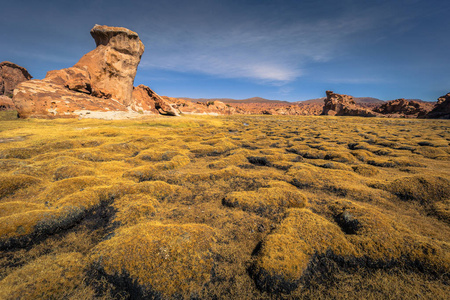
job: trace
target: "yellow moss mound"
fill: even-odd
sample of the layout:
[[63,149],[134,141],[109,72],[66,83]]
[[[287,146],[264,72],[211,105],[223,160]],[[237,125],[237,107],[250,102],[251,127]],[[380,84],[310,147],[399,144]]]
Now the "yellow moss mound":
[[138,167],[125,171],[122,176],[126,178],[130,179],[136,182],[140,182],[145,181],[152,180],[158,172],[154,165],[146,165]]
[[8,148],[10,149],[6,149],[1,152],[0,153],[0,159],[7,159],[11,158],[24,159],[28,159],[38,154],[39,154],[39,150],[36,148]]
[[450,223],[450,199],[447,199],[449,200],[435,202],[432,206],[432,210],[436,216],[448,223]]
[[225,168],[231,166],[236,166],[245,164],[248,161],[247,158],[249,156],[249,152],[246,150],[236,150],[238,151],[234,151],[231,155],[227,156],[224,158],[216,160],[207,166],[211,167],[209,168]]
[[105,188],[104,192],[111,198],[117,199],[126,195],[131,194],[146,194],[149,196],[153,197],[159,201],[175,201],[180,198],[187,197],[191,196],[192,193],[186,188],[161,181],[147,181],[139,183],[135,183],[128,181],[119,181],[110,187]]
[[141,152],[140,153],[138,157],[143,160],[148,161],[170,161],[174,156],[185,154],[178,151],[170,150],[164,150],[148,149]]
[[255,271],[256,281],[260,288],[275,292],[290,292],[298,286],[298,281],[301,277],[306,269],[314,253],[323,254],[328,250],[332,250],[335,254],[345,256],[355,255],[357,253],[353,246],[346,239],[344,234],[338,226],[330,222],[324,218],[306,209],[291,209],[288,215],[276,229],[263,242],[262,247],[255,264]]
[[55,172],[53,177],[56,181],[75,177],[84,176],[91,176],[96,174],[95,170],[92,168],[82,166],[70,165],[66,165],[68,166],[63,166],[58,168]]
[[100,186],[105,185],[106,181],[100,178],[92,176],[79,176],[81,177],[70,178],[51,183],[47,187],[44,191],[37,196],[35,202],[46,203],[50,206],[56,206],[58,202],[69,195],[77,192],[81,192],[90,187]]
[[369,177],[376,176],[378,173],[379,175],[379,170],[375,167],[368,165],[357,165],[352,167],[354,172],[361,175]]
[[121,226],[127,226],[134,225],[152,216],[156,213],[156,208],[159,204],[157,200],[153,197],[147,194],[141,193],[134,194],[128,194],[114,200],[113,207],[115,208],[116,212],[113,222],[120,222]]
[[446,178],[435,176],[424,176],[416,175],[418,176],[405,177],[397,179],[386,185],[385,189],[393,193],[403,200],[411,200],[418,201],[422,203],[431,203],[448,199],[450,198],[450,180]]
[[0,204],[6,208],[2,213],[0,219],[0,240],[3,246],[11,245],[15,243],[11,238],[27,238],[26,240],[19,241],[19,244],[27,243],[28,237],[39,236],[53,233],[68,228],[81,219],[86,211],[100,204],[103,199],[107,199],[107,193],[104,191],[106,187],[101,185],[105,182],[95,177],[76,177],[55,182],[48,184],[47,188],[41,188],[43,191],[22,201],[12,201]]
[[223,200],[224,205],[231,207],[238,207],[244,210],[252,211],[260,213],[268,213],[283,208],[301,208],[305,206],[307,202],[307,200],[305,196],[293,186],[284,182],[272,182],[269,187],[260,188],[256,191],[249,191],[233,192],[227,195]]
[[228,139],[224,138],[226,139],[220,139],[213,141],[209,141],[205,143],[201,143],[196,145],[192,145],[189,150],[190,150],[190,152],[198,156],[202,156],[206,155],[211,156],[215,156],[220,155],[226,152],[237,148],[235,144]]
[[433,159],[444,160],[450,160],[450,156],[447,152],[442,149],[439,148],[422,146],[413,152],[421,155],[427,158]]
[[0,282],[0,299],[65,299],[71,296],[75,289],[82,284],[84,273],[84,261],[83,256],[79,253],[72,252],[55,255],[49,255],[34,261],[15,271],[1,281]]
[[211,247],[214,240],[213,229],[205,225],[196,224],[176,225],[164,225],[157,223],[141,223],[135,226],[119,229],[114,237],[99,244],[94,250],[93,259],[98,262],[99,266],[107,275],[128,276],[137,281],[143,291],[151,296],[161,296],[166,299],[176,294],[187,296],[196,295],[210,279],[213,263],[211,256]]
[[354,156],[347,152],[341,151],[340,152],[334,151],[330,151],[326,153],[325,159],[343,163],[354,163],[356,160]]
[[45,208],[46,207],[42,204],[30,203],[22,201],[11,201],[13,202],[8,202],[0,203],[0,218],[18,213],[21,213],[33,210],[41,210]]
[[12,194],[16,191],[20,189],[28,187],[32,185],[35,185],[40,183],[39,179],[31,176],[25,175],[19,174],[21,175],[0,175],[0,199],[7,196]]
[[340,170],[336,169],[326,169],[313,166],[309,164],[299,164],[295,167],[290,169],[287,173],[292,178],[290,182],[297,187],[304,189],[311,189],[320,190],[329,194],[333,194],[339,197],[343,197],[366,202],[377,201],[381,202],[391,194],[366,186],[365,179],[351,171]]
[[31,234],[41,235],[56,231],[59,229],[63,229],[71,225],[78,220],[79,220],[83,212],[82,209],[74,207],[65,207],[57,209],[47,209],[33,210],[17,213],[0,218],[0,245],[7,247],[11,243],[10,238],[16,238],[25,237]]

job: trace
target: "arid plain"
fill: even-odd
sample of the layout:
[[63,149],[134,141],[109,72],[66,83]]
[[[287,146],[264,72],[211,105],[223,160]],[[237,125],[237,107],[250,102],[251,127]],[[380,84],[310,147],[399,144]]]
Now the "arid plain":
[[174,119],[156,116],[133,120],[20,119],[0,121],[0,299],[133,299],[140,298],[163,299],[304,299],[391,298],[414,299],[423,298],[444,299],[449,295],[450,245],[450,122],[445,120],[400,119],[318,116],[182,116]]

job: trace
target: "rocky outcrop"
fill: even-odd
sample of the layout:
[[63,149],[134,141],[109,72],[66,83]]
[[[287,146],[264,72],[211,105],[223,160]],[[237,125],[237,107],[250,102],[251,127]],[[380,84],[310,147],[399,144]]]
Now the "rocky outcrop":
[[335,93],[331,91],[326,91],[327,97],[324,101],[325,103],[321,115],[342,116],[354,116],[373,117],[378,115],[378,114],[368,109],[360,108],[362,107],[357,106],[352,96],[340,94]]
[[403,99],[398,99],[387,102],[373,109],[375,112],[380,113],[384,115],[388,115],[402,117],[422,117],[426,115],[432,108],[431,106],[426,103],[422,103],[417,101],[409,100],[401,98]]
[[13,63],[8,61],[0,62],[0,95],[5,95],[11,97],[15,88],[19,83],[30,80],[32,77],[25,68]]
[[136,111],[141,112],[149,111],[155,113],[159,113],[163,115],[177,116],[179,115],[179,111],[172,106],[176,106],[167,101],[161,97],[147,86],[143,85],[139,85],[133,89],[133,100],[132,109]]
[[446,95],[439,97],[437,102],[434,107],[425,117],[428,118],[446,119],[450,119],[450,93],[447,93]]
[[20,84],[14,92],[13,100],[18,110],[20,117],[92,117],[111,116],[109,118],[138,116],[140,112],[133,110],[133,83],[139,62],[144,50],[144,46],[136,33],[125,28],[95,25],[90,32],[96,43],[96,48],[82,57],[77,64],[70,68],[48,72],[44,80],[33,80]]

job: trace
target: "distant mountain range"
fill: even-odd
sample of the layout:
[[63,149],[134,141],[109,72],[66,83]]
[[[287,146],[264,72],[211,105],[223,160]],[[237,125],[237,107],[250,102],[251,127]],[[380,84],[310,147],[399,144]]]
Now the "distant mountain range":
[[[208,99],[204,98],[188,98],[180,97],[180,98],[194,102],[200,102],[205,103],[213,101],[219,101],[230,104],[247,103],[254,103],[277,104],[288,104],[286,105],[295,104],[323,104],[326,97],[319,98],[302,101],[291,102],[279,100],[271,100],[259,97],[255,97],[244,99],[236,100],[238,99],[224,98],[212,98]],[[354,99],[356,103],[365,104],[381,104],[387,102],[386,101],[371,97],[355,97]],[[420,102],[426,102],[420,99],[406,99],[408,100],[412,100]]]
[[220,101],[222,102],[231,104],[232,103],[273,103],[288,104],[292,104],[292,102],[285,101],[279,100],[271,100],[259,97],[254,97],[240,100],[227,98],[213,98],[209,99],[201,98],[188,98],[180,97],[183,99],[188,100],[192,102],[200,102],[205,103],[213,101]]

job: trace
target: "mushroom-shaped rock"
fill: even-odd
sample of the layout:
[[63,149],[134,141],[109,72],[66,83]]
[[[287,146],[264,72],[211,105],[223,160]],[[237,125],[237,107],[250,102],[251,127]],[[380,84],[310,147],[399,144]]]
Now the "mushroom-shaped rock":
[[130,105],[132,100],[133,84],[139,62],[144,51],[144,46],[136,33],[125,28],[96,25],[91,29],[91,34],[96,43],[97,48],[83,56],[74,67],[82,69],[86,68],[91,78],[91,83],[98,96],[107,95],[125,105]]

